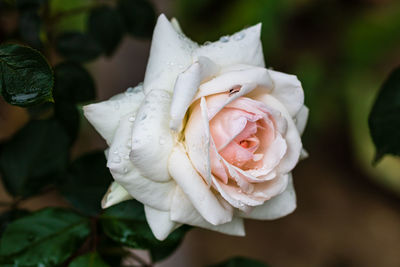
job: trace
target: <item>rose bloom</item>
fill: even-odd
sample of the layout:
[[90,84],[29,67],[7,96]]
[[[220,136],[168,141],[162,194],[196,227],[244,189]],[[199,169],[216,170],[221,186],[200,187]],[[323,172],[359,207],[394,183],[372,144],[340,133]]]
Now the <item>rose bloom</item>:
[[267,220],[279,218],[292,212],[297,207],[291,172],[301,157],[305,155],[300,138],[308,118],[308,110],[304,105],[304,95],[301,85],[296,76],[266,69],[260,41],[260,24],[243,30],[231,36],[223,36],[216,42],[200,45],[187,38],[182,32],[176,20],[169,21],[163,14],[158,19],[154,32],[144,83],[106,101],[85,106],[84,111],[86,117],[106,141],[109,147],[106,151],[107,165],[115,180],[104,197],[102,204],[103,208],[133,198],[143,203],[147,221],[156,238],[162,240],[183,223],[229,234],[241,236],[245,234],[243,218]]

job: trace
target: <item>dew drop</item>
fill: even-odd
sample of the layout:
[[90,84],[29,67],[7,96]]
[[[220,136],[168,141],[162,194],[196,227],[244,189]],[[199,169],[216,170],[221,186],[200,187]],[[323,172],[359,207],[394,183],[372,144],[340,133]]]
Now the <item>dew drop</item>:
[[140,119],[142,122],[145,118],[146,120],[147,115],[148,114],[143,114]]
[[113,151],[113,154],[118,154],[119,153],[117,149]]
[[223,36],[218,40],[223,43],[229,42],[229,37],[227,36]]
[[126,92],[129,93],[133,93],[134,92],[134,88],[132,87],[128,87],[130,88],[127,88]]
[[134,122],[135,121],[135,117],[134,116],[130,116],[132,117],[128,117],[130,118],[128,119],[130,122]]
[[239,41],[243,39],[245,37],[245,33],[244,32],[240,32],[236,34],[233,36],[233,38],[235,41]]

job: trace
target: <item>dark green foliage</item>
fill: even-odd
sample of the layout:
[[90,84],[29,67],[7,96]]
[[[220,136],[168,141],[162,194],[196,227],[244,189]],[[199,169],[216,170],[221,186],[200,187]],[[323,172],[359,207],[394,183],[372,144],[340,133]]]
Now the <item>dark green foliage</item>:
[[113,8],[106,6],[102,6],[91,10],[88,22],[88,33],[100,44],[104,51],[107,55],[111,55],[114,51],[120,42],[123,36],[124,32],[124,26],[120,14]]
[[39,8],[49,0],[16,0],[16,6],[20,9],[37,9]]
[[27,210],[13,209],[0,214],[0,237],[6,228],[8,224],[17,219],[25,216],[30,213]]
[[188,227],[181,227],[176,230],[165,240],[161,242],[156,239],[152,233],[146,221],[143,205],[135,200],[130,200],[109,208],[100,217],[101,222],[104,232],[111,238],[117,242],[130,247],[140,249],[149,249],[154,260],[157,261],[163,259],[173,253],[173,252],[179,245],[188,229]]
[[40,17],[37,10],[33,9],[28,9],[20,12],[19,17],[19,26],[18,24],[19,35],[22,41],[33,48],[40,49],[42,48],[42,43],[40,39],[41,21]]
[[374,161],[375,163],[381,159],[386,154],[391,154],[400,156],[400,68],[398,68],[392,72],[381,88],[376,99],[369,116],[369,126],[371,135],[376,148],[376,153]]
[[53,183],[58,174],[66,169],[68,157],[69,143],[69,138],[65,131],[58,121],[51,119],[40,121],[31,121],[8,142],[3,145],[0,151],[0,171],[2,175],[3,181],[9,193],[13,195],[18,195],[27,196],[39,193],[41,188],[49,184]]
[[79,62],[84,62],[89,61],[94,59],[100,55],[102,51],[101,47],[90,35],[78,32],[65,32],[57,37],[56,46],[57,51],[63,56],[67,59]]
[[208,267],[267,267],[269,266],[259,261],[242,257],[235,257],[221,263],[214,265]]
[[144,37],[146,38],[151,37],[152,32],[155,25],[156,18],[155,11],[152,5],[148,1],[144,0],[118,0],[118,4],[117,6],[119,11],[122,16],[127,32],[135,37]]
[[54,105],[54,113],[56,120],[58,120],[68,135],[70,140],[70,144],[73,144],[76,139],[78,135],[80,124],[80,114],[75,104],[74,103],[66,102],[61,102],[61,101]]
[[58,266],[74,253],[83,243],[90,233],[90,225],[87,219],[73,212],[67,210],[56,208],[47,208],[20,219],[19,219],[8,225],[4,233],[0,242],[0,264],[10,264],[13,266],[22,266],[27,267],[32,266]]
[[100,207],[101,200],[112,180],[111,174],[106,166],[106,161],[103,150],[93,153],[87,154],[79,158],[72,163],[61,182],[60,187],[62,193],[73,205],[75,207],[86,214],[95,215],[101,211],[101,205]]
[[27,106],[36,104],[47,101],[52,101],[53,75],[50,67],[44,57],[37,51],[28,47],[15,44],[0,45],[0,92],[8,103],[20,106]]
[[94,100],[95,96],[95,85],[93,80],[89,72],[78,63],[68,61],[57,65],[54,69],[55,82],[54,97],[56,102],[65,102],[76,103],[89,101]]
[[74,259],[69,265],[69,267],[108,267],[109,265],[103,261],[99,254],[96,252],[91,252],[87,254],[85,254]]

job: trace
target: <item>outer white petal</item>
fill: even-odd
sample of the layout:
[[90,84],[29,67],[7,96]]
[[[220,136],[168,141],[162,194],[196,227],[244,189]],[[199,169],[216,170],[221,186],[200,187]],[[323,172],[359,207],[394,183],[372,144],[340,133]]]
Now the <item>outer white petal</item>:
[[190,159],[196,169],[210,186],[211,182],[211,168],[209,148],[210,148],[210,134],[208,117],[206,103],[204,96],[200,101],[200,105],[196,107],[191,114],[190,118],[186,126],[185,131],[185,136],[186,148]]
[[157,239],[161,241],[167,238],[169,234],[181,225],[181,224],[171,221],[170,216],[170,212],[168,211],[161,211],[150,207],[145,205],[144,208],[146,219],[154,235]]
[[[238,236],[244,236],[245,234],[244,224],[242,219],[238,217],[233,217],[231,221],[225,224],[215,225],[211,224],[204,219],[198,212],[192,204],[188,198],[178,186],[173,199],[170,213],[171,215],[171,219],[174,221],[211,230],[220,232],[226,234]],[[224,200],[220,200],[225,206]]]
[[136,119],[133,123],[132,138],[132,150],[130,154],[130,158],[134,165],[144,177],[159,182],[165,182],[170,180],[168,169],[168,158],[173,146],[173,139],[168,125],[169,119],[169,111],[171,99],[171,95],[167,91],[161,90],[153,90],[148,93],[139,110]]
[[112,182],[102,200],[101,203],[102,208],[104,209],[119,203],[133,198],[123,187],[116,182]]
[[147,66],[144,82],[144,89],[146,94],[154,89],[163,89],[172,92],[176,77],[193,62],[191,54],[193,50],[199,46],[186,37],[180,32],[179,33],[163,14],[161,14],[158,19],[154,30],[150,53],[149,60]]
[[218,68],[212,61],[205,57],[200,57],[197,62],[193,64],[185,71],[179,75],[176,81],[174,88],[173,96],[170,113],[171,117],[170,126],[171,129],[177,130],[180,128],[183,119],[189,106],[198,90],[200,85],[205,79],[210,78],[218,72]]
[[143,91],[143,87],[140,85],[134,88],[130,88],[124,93],[119,94],[109,99],[109,100],[93,104],[90,104],[83,107],[84,115],[88,120],[105,140],[106,140],[107,144],[111,144],[115,131],[118,126],[120,118],[124,115],[128,113],[134,113],[138,108],[144,97]]
[[221,66],[228,66],[236,64],[245,64],[262,67],[265,66],[263,53],[260,39],[261,23],[245,29],[236,33],[231,36],[224,36],[218,41],[202,46],[195,51],[194,52],[195,56],[206,56]]
[[204,180],[197,172],[190,161],[184,149],[181,145],[177,145],[172,152],[169,159],[169,171],[171,175],[192,203],[193,205],[205,220],[212,224],[217,225],[232,221],[232,211],[225,208],[218,200]]
[[287,149],[285,154],[278,166],[277,170],[281,173],[287,173],[291,171],[296,165],[299,160],[302,148],[302,144],[299,133],[295,124],[291,116],[284,105],[273,96],[268,94],[263,94],[253,98],[264,103],[269,107],[274,109],[280,111],[285,118],[287,122],[287,130],[284,138],[287,144]]
[[175,18],[173,18],[170,20],[171,24],[175,30],[179,33],[183,33],[183,32],[177,19]]
[[121,118],[119,126],[115,134],[115,137],[112,144],[111,143],[107,166],[116,182],[125,188],[131,196],[144,204],[160,210],[169,210],[174,190],[175,190],[176,184],[173,180],[163,183],[155,182],[144,177],[140,173],[133,165],[129,158],[129,154],[131,150],[131,136],[133,124],[130,119],[132,114],[128,114]]
[[284,192],[278,195],[267,201],[262,205],[254,208],[251,212],[247,214],[240,211],[240,216],[246,218],[256,219],[263,220],[271,220],[286,216],[294,211],[296,207],[296,196],[294,188],[291,174],[289,174],[289,179],[288,184]]
[[209,81],[204,83],[200,86],[199,90],[194,99],[194,100],[198,99],[203,96],[225,92],[229,92],[229,90],[237,86],[240,86],[246,84],[254,84],[264,89],[263,92],[269,92],[273,87],[273,83],[267,69],[258,67],[251,68],[243,69],[239,70],[235,70],[223,73],[215,78]]
[[295,75],[292,75],[284,73],[271,70],[268,70],[270,75],[272,78],[275,86],[271,93],[274,97],[280,101],[287,109],[290,115],[293,117],[299,112],[304,103],[304,93],[300,82]]
[[309,109],[305,106],[302,106],[298,113],[297,113],[295,118],[296,126],[300,134],[301,135],[302,135],[306,126],[308,118],[309,113]]

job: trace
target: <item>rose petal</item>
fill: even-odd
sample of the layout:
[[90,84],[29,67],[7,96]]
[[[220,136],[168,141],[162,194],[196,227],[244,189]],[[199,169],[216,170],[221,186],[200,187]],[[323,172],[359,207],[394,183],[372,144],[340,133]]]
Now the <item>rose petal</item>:
[[121,118],[119,127],[117,129],[112,143],[110,147],[110,155],[108,159],[107,166],[116,182],[125,188],[131,196],[144,204],[160,210],[169,210],[172,196],[176,186],[176,183],[172,180],[163,183],[155,182],[144,177],[140,173],[137,168],[135,168],[129,158],[131,137],[133,125],[129,120],[131,113]]
[[213,193],[200,175],[196,172],[183,147],[179,146],[174,147],[169,159],[169,170],[170,174],[187,196],[197,210],[205,220],[212,224],[217,225],[232,221],[232,211],[226,210],[219,202]]
[[133,123],[132,138],[132,150],[130,154],[130,158],[135,166],[144,177],[159,182],[164,182],[170,180],[168,172],[168,158],[173,146],[173,139],[168,125],[169,117],[169,110],[171,98],[170,94],[166,91],[162,90],[153,90],[147,94],[140,108],[136,119]]
[[266,181],[262,183],[254,184],[254,189],[252,193],[254,197],[263,199],[264,201],[269,199],[283,192],[286,188],[288,184],[288,174],[278,174],[274,179]]
[[[175,192],[170,212],[171,216],[171,220],[184,224],[187,224],[211,230],[220,232],[226,234],[238,236],[245,236],[244,224],[242,219],[238,217],[233,217],[231,221],[223,224],[217,225],[213,225],[208,222],[203,218],[192,204],[184,192],[178,187]],[[224,200],[220,200],[221,202]]]
[[105,209],[109,207],[117,204],[124,201],[129,200],[133,198],[123,187],[116,182],[112,182],[102,200],[101,203],[102,208]]
[[295,124],[294,123],[292,118],[285,106],[281,103],[274,97],[268,94],[257,95],[256,100],[264,102],[265,104],[273,109],[278,110],[286,120],[287,124],[287,129],[286,134],[282,137],[286,140],[287,148],[286,153],[280,162],[277,168],[278,172],[283,173],[287,173],[291,171],[296,165],[299,159],[301,150],[302,148],[302,144],[299,133]]
[[192,64],[192,50],[198,47],[198,45],[176,30],[167,19],[164,14],[161,14],[158,19],[154,30],[150,53],[144,81],[144,89],[146,94],[154,89],[163,89],[172,92],[176,78],[182,71]]
[[168,211],[163,211],[155,209],[145,205],[144,208],[146,219],[152,232],[157,239],[161,241],[165,240],[171,232],[178,228],[181,224],[171,221],[170,216],[170,212]]
[[194,52],[194,56],[206,56],[221,66],[228,66],[236,64],[247,64],[255,66],[264,67],[264,59],[261,41],[260,42],[261,23],[243,30],[236,33],[231,36],[227,36],[223,37],[218,41],[200,47]]
[[[220,74],[215,78],[209,81],[202,84],[199,89],[194,99],[194,100],[198,99],[203,96],[227,92],[236,86],[242,86],[246,84],[255,84],[254,88],[250,90],[245,92],[247,94],[256,87],[259,86],[263,91],[268,92],[273,89],[273,83],[267,69],[258,67],[254,67],[243,70],[237,70],[224,73]],[[241,96],[245,95],[242,92],[240,95]],[[237,93],[233,95],[239,95]],[[242,88],[239,92],[243,90]]]
[[295,118],[296,126],[300,134],[301,135],[302,135],[306,126],[309,113],[309,109],[305,106],[302,106],[298,113],[297,113]]
[[213,183],[218,191],[225,200],[229,202],[233,207],[243,210],[247,210],[250,206],[256,206],[260,205],[264,203],[264,199],[258,199],[251,196],[253,195],[244,193],[241,189],[235,185],[231,184],[225,184],[221,182],[213,176]]
[[295,75],[291,75],[284,73],[271,70],[268,70],[271,77],[273,81],[275,86],[271,93],[274,97],[280,101],[286,108],[292,117],[296,115],[304,103],[304,93],[300,82]]
[[186,147],[191,161],[196,169],[210,186],[211,182],[211,169],[209,149],[210,141],[210,133],[208,121],[208,117],[205,98],[201,98],[200,104],[194,109],[186,126],[185,133],[185,137]]
[[193,64],[185,71],[178,76],[174,87],[173,95],[170,113],[171,117],[170,126],[171,129],[178,130],[180,127],[183,119],[189,106],[198,90],[200,83],[217,73],[218,68],[212,61],[205,57],[200,57],[197,62]]
[[249,213],[239,212],[239,216],[246,218],[264,220],[271,220],[280,218],[289,214],[295,210],[296,206],[296,196],[293,184],[292,175],[289,173],[288,184],[284,192],[278,195],[267,201],[263,205],[256,207]]
[[174,16],[170,21],[171,24],[175,30],[179,33],[183,34],[183,32],[178,21]]
[[[127,92],[115,96],[106,101],[101,102],[84,106],[83,108],[84,114],[87,119],[94,127],[99,134],[106,140],[107,144],[111,144],[115,131],[118,126],[120,118],[124,115],[128,113],[134,113],[139,108],[140,104],[144,97],[143,91],[143,87],[139,84],[131,93],[129,88]],[[135,116],[134,114],[131,116]]]

